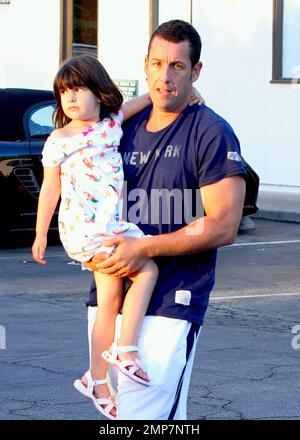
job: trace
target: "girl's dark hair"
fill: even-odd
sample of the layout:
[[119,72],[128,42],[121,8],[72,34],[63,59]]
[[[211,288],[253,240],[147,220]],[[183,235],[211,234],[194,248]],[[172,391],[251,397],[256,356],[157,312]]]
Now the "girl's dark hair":
[[194,27],[189,23],[182,20],[170,20],[170,21],[163,23],[157,27],[152,34],[148,46],[148,57],[150,52],[152,42],[155,37],[157,37],[173,43],[179,43],[184,41],[188,41],[190,49],[190,56],[192,67],[194,67],[199,61],[201,52],[202,44],[200,36]]
[[86,87],[101,101],[99,118],[100,120],[112,113],[118,113],[123,101],[123,96],[102,65],[95,56],[84,54],[79,56],[73,57],[65,61],[61,66],[54,80],[53,88],[56,100],[56,107],[55,111],[54,122],[56,128],[61,128],[71,121],[64,113],[62,107],[60,93],[66,89],[72,89],[78,87]]

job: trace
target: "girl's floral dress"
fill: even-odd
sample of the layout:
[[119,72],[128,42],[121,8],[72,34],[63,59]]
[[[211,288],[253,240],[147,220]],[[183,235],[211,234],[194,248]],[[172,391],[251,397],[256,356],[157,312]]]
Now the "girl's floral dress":
[[84,131],[70,137],[49,137],[44,145],[42,162],[44,167],[52,167],[61,166],[61,200],[59,212],[59,231],[62,244],[70,257],[82,262],[90,260],[94,254],[103,251],[108,252],[112,249],[104,248],[101,243],[107,238],[121,233],[133,237],[142,237],[143,233],[136,225],[122,220],[122,189],[124,179],[122,161],[118,148],[122,134],[121,124],[122,120],[122,114],[120,111],[118,115],[112,114]]

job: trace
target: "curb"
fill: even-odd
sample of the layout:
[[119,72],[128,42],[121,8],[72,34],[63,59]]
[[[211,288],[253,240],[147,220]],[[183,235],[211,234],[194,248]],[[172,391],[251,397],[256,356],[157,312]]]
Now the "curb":
[[300,213],[291,211],[279,211],[275,210],[259,209],[255,215],[251,216],[253,218],[263,219],[277,221],[300,223]]

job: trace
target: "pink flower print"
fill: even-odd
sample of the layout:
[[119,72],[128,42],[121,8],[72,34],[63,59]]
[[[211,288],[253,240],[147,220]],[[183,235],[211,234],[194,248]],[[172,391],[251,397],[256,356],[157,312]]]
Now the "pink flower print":
[[94,175],[86,173],[85,175],[91,180],[97,182],[101,180],[101,177],[98,177],[98,178]]
[[90,127],[88,128],[82,132],[83,136],[86,136],[90,133],[94,131],[94,128],[92,127]]
[[87,192],[84,192],[84,194],[86,198],[86,200],[88,200],[94,203],[97,203],[98,201],[93,195]]
[[66,228],[64,222],[60,221],[57,223],[59,223],[60,229],[64,235],[65,233],[66,235]]
[[109,127],[112,128],[114,127],[116,123],[115,122],[110,116],[110,120],[108,122]]
[[85,222],[88,223],[94,223],[95,221],[96,216],[94,212],[91,216],[88,216],[85,212]]
[[83,160],[83,162],[89,169],[93,169],[93,166],[94,168],[92,157],[88,158],[84,158]]
[[72,176],[71,174],[71,185],[73,190],[75,191],[76,187],[76,179],[73,174]]
[[107,133],[105,131],[101,133],[102,140],[103,138],[104,140],[107,136]]
[[106,155],[107,154],[103,152],[102,151],[99,155],[100,158],[104,158]]
[[112,233],[116,235],[120,235],[122,234],[130,229],[130,225],[129,224],[125,225],[124,222],[122,222],[118,225],[120,226],[116,228],[111,232],[114,232]]
[[113,189],[113,191],[117,194],[118,198],[120,196],[119,192],[113,185],[109,184],[108,186]]
[[108,165],[110,165],[114,173],[116,173],[120,172],[121,168],[119,165],[115,165],[115,164],[109,162]]
[[70,198],[66,198],[65,201],[65,205],[64,206],[66,211],[69,210],[71,199]]

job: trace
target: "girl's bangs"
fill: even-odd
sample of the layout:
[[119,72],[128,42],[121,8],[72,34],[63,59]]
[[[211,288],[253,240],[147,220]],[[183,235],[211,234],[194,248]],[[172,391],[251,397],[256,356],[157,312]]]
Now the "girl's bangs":
[[57,77],[56,81],[56,85],[59,91],[64,91],[67,89],[73,89],[77,87],[85,87],[85,82],[83,78],[71,69],[67,68],[61,71]]

